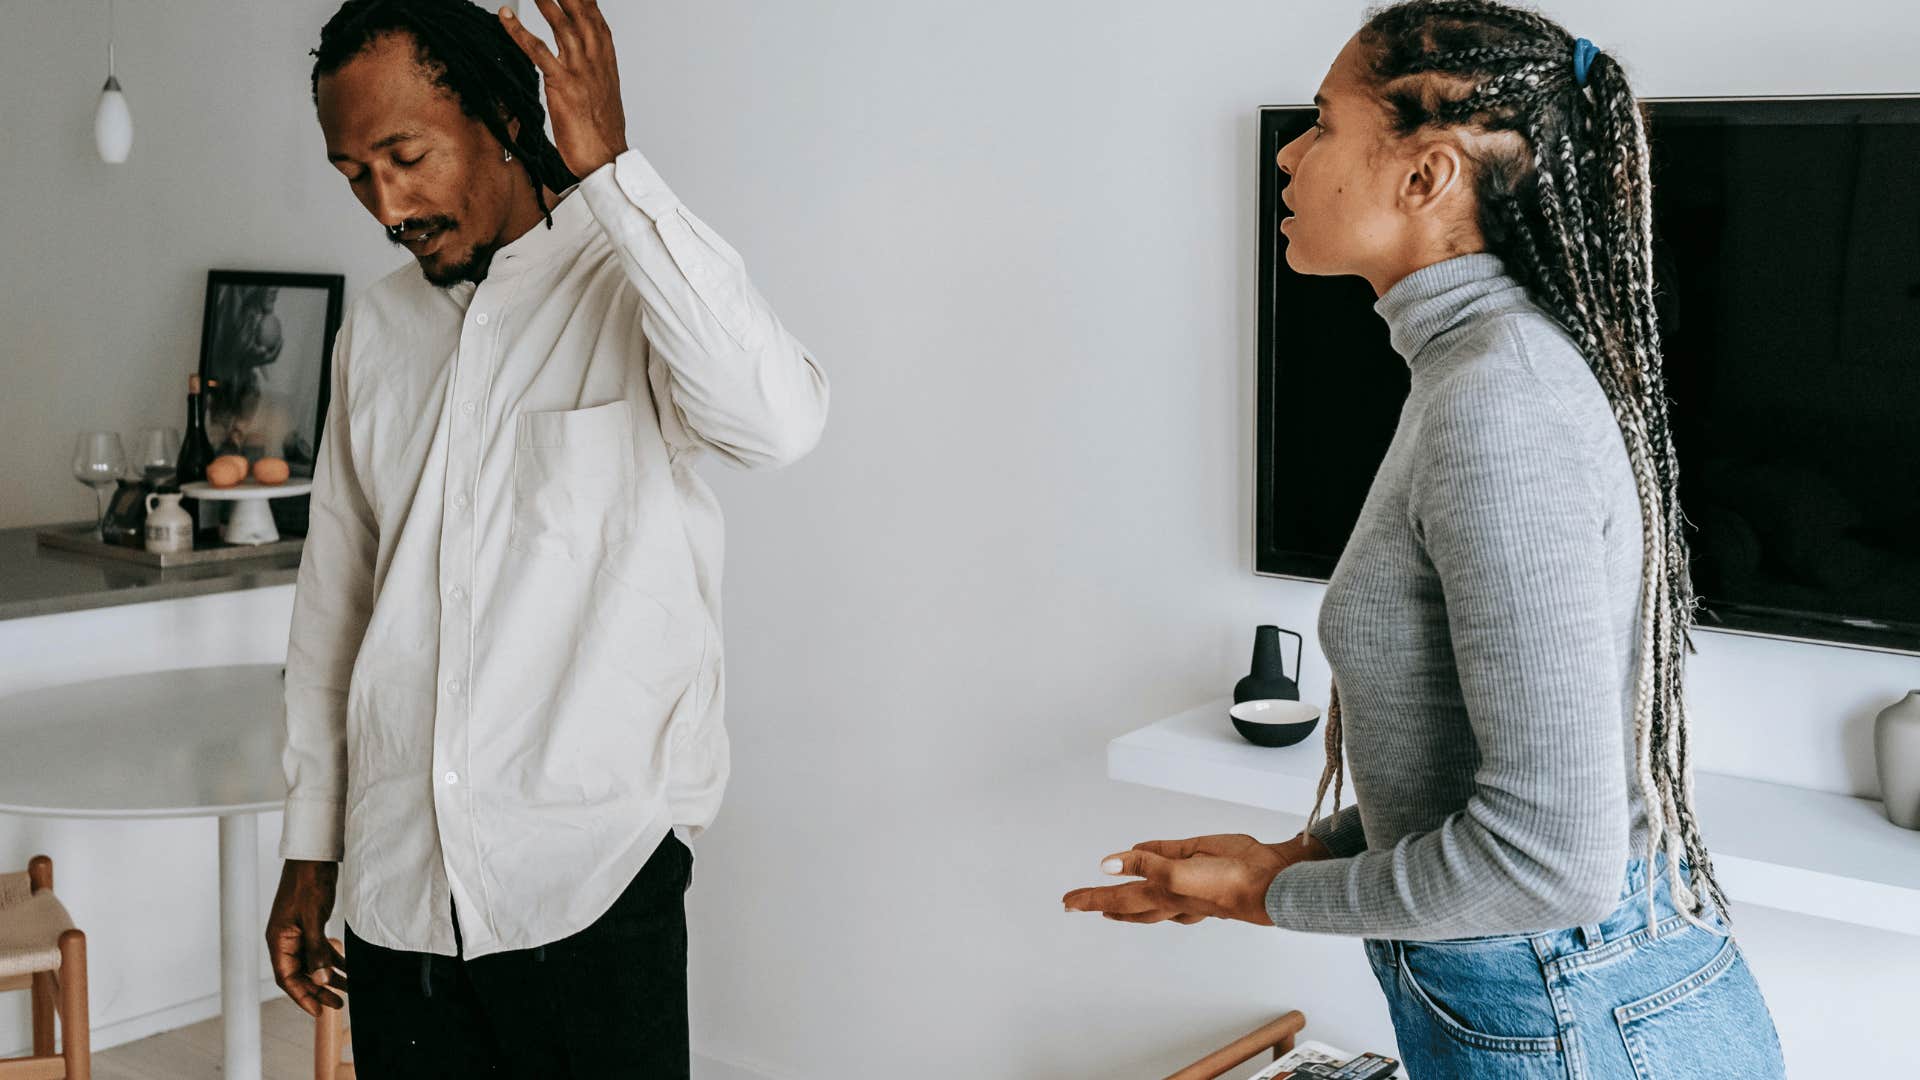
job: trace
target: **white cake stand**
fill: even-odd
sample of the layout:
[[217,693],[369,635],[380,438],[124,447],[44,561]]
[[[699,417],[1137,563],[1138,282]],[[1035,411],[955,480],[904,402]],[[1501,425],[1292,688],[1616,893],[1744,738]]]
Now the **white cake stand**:
[[181,485],[182,494],[192,498],[213,501],[232,501],[236,503],[228,520],[221,528],[221,538],[231,544],[259,545],[280,540],[267,499],[307,494],[311,488],[311,479],[290,480],[276,485],[266,485],[250,479],[234,486],[222,488],[207,482],[193,482]]

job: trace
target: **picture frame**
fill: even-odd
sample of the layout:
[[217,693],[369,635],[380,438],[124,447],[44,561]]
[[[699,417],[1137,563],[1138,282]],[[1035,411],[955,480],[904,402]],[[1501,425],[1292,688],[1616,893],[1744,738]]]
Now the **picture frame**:
[[311,478],[330,395],[331,355],[343,312],[344,276],[337,274],[249,271],[216,269],[208,271],[199,370],[203,385],[207,436],[217,449],[236,446],[249,457],[281,457],[295,477]]

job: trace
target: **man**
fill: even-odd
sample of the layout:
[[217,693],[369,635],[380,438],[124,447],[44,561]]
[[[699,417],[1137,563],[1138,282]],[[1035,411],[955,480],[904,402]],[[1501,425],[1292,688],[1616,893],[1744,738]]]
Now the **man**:
[[[266,934],[278,984],[310,1014],[340,1005],[350,969],[355,1060],[362,1077],[687,1076],[685,891],[691,875],[687,839],[713,819],[728,772],[728,745],[721,723],[720,518],[711,493],[689,466],[703,450],[748,467],[790,463],[816,443],[827,407],[827,380],[748,282],[738,255],[686,209],[626,138],[612,39],[595,0],[537,0],[556,39],[551,50],[503,9],[495,16],[463,0],[349,0],[323,29],[312,85],[328,154],[362,203],[416,259],[354,299],[339,333],[288,652],[285,865]],[[337,882],[347,930],[343,957],[324,938]]]

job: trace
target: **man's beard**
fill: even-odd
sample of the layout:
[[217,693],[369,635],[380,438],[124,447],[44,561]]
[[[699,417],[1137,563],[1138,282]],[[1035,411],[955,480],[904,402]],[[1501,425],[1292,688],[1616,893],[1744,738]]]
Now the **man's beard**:
[[449,288],[463,281],[468,281],[477,284],[485,280],[497,245],[483,244],[475,246],[466,258],[457,263],[440,262],[436,268],[424,262],[420,264],[424,275],[429,283],[443,289]]

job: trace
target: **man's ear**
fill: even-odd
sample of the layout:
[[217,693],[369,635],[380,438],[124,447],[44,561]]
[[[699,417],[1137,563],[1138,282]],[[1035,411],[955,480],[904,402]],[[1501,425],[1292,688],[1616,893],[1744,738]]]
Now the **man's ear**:
[[1466,178],[1466,160],[1461,148],[1447,140],[1435,139],[1422,143],[1409,162],[1396,198],[1405,212],[1416,214],[1431,212],[1457,191],[1464,189]]

